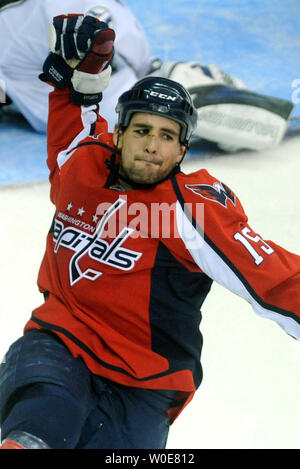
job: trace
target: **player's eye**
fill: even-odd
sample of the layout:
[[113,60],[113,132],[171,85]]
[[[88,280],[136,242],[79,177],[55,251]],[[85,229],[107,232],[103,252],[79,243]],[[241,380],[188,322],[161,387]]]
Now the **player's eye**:
[[149,129],[145,128],[140,128],[134,131],[137,135],[144,136],[148,134],[149,133]]
[[173,136],[169,135],[171,134],[164,133],[162,136],[164,140],[171,141],[173,140]]

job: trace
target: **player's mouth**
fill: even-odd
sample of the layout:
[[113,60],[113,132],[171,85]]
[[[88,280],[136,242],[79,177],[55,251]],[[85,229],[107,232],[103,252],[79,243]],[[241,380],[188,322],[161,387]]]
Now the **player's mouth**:
[[154,159],[150,157],[146,156],[136,156],[135,159],[136,161],[140,161],[146,164],[146,165],[161,166],[161,164],[162,164],[160,160]]

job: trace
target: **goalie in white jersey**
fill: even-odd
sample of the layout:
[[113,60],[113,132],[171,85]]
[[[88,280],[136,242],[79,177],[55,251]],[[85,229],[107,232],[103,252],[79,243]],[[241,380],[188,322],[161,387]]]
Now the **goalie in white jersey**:
[[0,52],[0,90],[0,105],[12,102],[36,131],[45,132],[47,127],[48,105],[48,95],[51,88],[43,86],[38,78],[44,58],[48,49],[47,29],[50,22],[54,16],[70,11],[93,14],[114,28],[116,35],[115,53],[112,65],[113,73],[109,88],[101,103],[102,114],[109,123],[109,130],[112,131],[117,120],[117,116],[114,110],[119,96],[145,75],[151,73],[177,81],[183,85],[191,94],[198,112],[198,124],[193,139],[197,141],[202,139],[214,142],[225,151],[232,151],[242,149],[261,150],[278,144],[284,135],[287,127],[287,121],[293,107],[290,102],[247,91],[243,82],[230,76],[215,65],[206,66],[196,62],[174,62],[164,63],[152,57],[149,44],[145,32],[131,11],[122,0],[99,0],[99,4],[95,7],[95,0],[0,0],[0,41],[2,45]]

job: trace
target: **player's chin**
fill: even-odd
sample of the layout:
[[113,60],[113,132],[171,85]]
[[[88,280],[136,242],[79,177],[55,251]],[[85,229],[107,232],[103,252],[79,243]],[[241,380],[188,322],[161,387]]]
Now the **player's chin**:
[[134,181],[137,183],[144,184],[149,184],[149,185],[158,183],[164,179],[165,179],[166,174],[164,172],[158,171],[151,171],[153,172],[148,172],[146,175],[145,173],[142,175],[135,175]]
[[160,169],[158,165],[148,165],[147,167],[143,168],[143,171],[137,171],[131,172],[130,176],[133,181],[140,184],[151,184],[156,183],[163,179],[164,175]]

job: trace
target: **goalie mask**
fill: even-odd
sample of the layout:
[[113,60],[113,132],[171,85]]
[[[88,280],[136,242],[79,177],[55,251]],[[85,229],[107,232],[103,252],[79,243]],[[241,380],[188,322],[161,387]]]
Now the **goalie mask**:
[[197,112],[193,105],[192,100],[189,94],[182,85],[172,80],[159,77],[146,77],[137,82],[132,88],[121,95],[116,106],[116,111],[119,115],[119,125],[122,129],[127,127],[133,114],[137,112],[156,114],[173,120],[179,123],[181,127],[180,138],[180,144],[188,146],[189,141],[197,122]]

